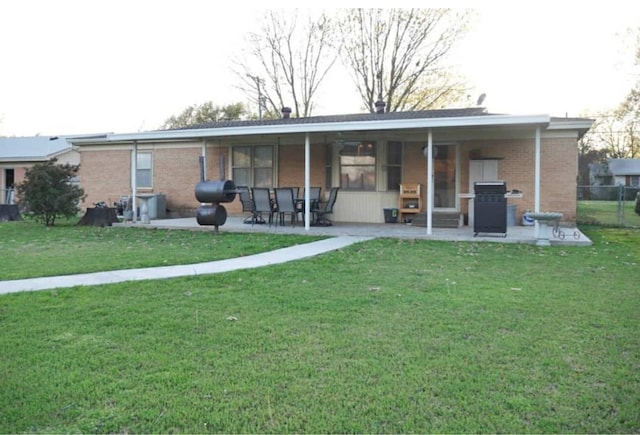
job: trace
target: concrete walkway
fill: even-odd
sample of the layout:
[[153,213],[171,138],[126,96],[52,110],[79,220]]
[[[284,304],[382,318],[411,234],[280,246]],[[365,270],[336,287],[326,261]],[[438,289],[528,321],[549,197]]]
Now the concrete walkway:
[[132,281],[212,274],[242,269],[249,269],[292,261],[313,256],[345,247],[358,242],[369,240],[373,237],[341,236],[244,257],[195,264],[144,268],[101,272],[83,274],[4,281],[0,281],[0,294],[5,294],[26,291],[32,291],[59,288],[65,288],[83,285],[87,286]]

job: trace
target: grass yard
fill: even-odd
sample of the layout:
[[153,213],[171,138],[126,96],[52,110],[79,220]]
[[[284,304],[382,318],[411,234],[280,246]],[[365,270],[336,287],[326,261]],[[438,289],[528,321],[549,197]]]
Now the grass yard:
[[[606,201],[582,200],[578,202],[578,222],[581,223],[602,225],[611,226],[616,226],[620,225],[618,214],[617,201]],[[636,214],[634,210],[635,206],[635,201],[625,201],[623,211],[623,226],[630,227],[640,228],[640,215]]]
[[143,228],[75,226],[77,219],[60,223],[48,228],[31,220],[0,223],[0,250],[3,256],[0,271],[0,280],[5,280],[112,270],[196,263],[245,256],[319,239],[306,236],[286,236],[255,233],[247,234],[222,233],[215,235],[210,231],[162,230],[151,230]]
[[[594,244],[588,247],[545,247],[476,242],[464,243],[378,239],[298,262],[224,274],[5,295],[0,298],[0,380],[0,433],[62,433],[205,433],[640,433],[640,230],[583,228]],[[182,245],[177,243],[166,261],[180,260]],[[39,249],[56,248],[40,235]],[[11,254],[31,258],[29,252],[15,249]],[[64,266],[49,262],[47,273]],[[97,250],[103,250],[98,242],[86,251]],[[148,236],[166,237],[160,231]]]

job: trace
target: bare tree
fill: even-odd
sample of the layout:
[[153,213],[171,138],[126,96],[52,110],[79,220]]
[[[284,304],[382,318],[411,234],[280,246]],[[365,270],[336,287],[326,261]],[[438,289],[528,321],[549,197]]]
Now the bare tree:
[[[619,106],[613,115],[619,132],[623,137],[621,140],[622,144],[617,151],[621,158],[640,158],[640,73],[638,79],[635,85],[629,92],[626,98]],[[636,67],[640,67],[640,29],[636,29],[635,34],[635,63]]]
[[[595,163],[602,164],[606,164],[607,160],[607,152],[600,147],[600,136],[591,132],[595,132],[594,127],[597,127],[598,123],[597,120],[592,127],[578,142],[578,185],[587,185],[591,184],[590,177],[591,165]],[[583,194],[590,195],[590,191],[586,190]]]
[[460,100],[464,91],[443,66],[443,61],[453,46],[465,34],[471,12],[446,9],[352,9],[347,12],[342,24],[344,39],[341,52],[345,63],[352,71],[362,103],[371,112],[375,111],[375,102],[380,98],[385,101],[387,112],[426,109],[443,106],[452,101]]
[[626,36],[621,40],[622,45],[630,44],[634,51],[637,80],[635,85],[628,93],[626,97],[615,110],[603,111],[595,116],[596,121],[580,141],[579,153],[581,157],[585,156],[604,162],[611,158],[640,158],[640,74],[637,69],[640,65],[640,28],[628,30]]
[[640,124],[636,118],[631,114],[623,114],[618,111],[603,112],[597,115],[594,123],[579,143],[579,153],[584,155],[591,154],[596,155],[605,159],[614,158],[636,158],[640,157]]
[[310,116],[313,111],[313,102],[321,83],[338,58],[335,42],[335,31],[333,22],[324,12],[315,18],[310,16],[305,19],[300,18],[298,9],[293,13],[280,10],[269,10],[266,14],[261,32],[249,35],[249,53],[243,53],[241,58],[236,61],[236,72],[242,83],[240,87],[259,108],[260,116],[273,117],[278,115],[283,107],[291,107],[295,117]]

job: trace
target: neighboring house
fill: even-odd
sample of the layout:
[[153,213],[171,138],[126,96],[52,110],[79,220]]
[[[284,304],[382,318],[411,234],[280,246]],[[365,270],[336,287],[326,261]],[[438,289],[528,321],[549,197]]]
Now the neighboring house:
[[613,185],[613,176],[609,168],[608,163],[589,163],[589,182],[591,186],[609,186]]
[[617,185],[621,185],[631,187],[640,187],[640,159],[609,159],[608,165],[614,181],[610,184]]
[[[194,216],[199,204],[196,200],[194,190],[201,178],[200,159],[204,158],[204,172],[207,179],[232,179],[236,185],[275,187],[282,186],[299,186],[301,192],[307,186],[321,186],[325,196],[334,185],[340,188],[333,216],[334,222],[384,222],[383,209],[398,207],[400,183],[420,183],[428,234],[431,230],[430,216],[444,210],[467,216],[474,181],[504,179],[508,189],[522,192],[521,196],[509,200],[516,208],[518,217],[526,210],[562,212],[566,221],[576,221],[577,142],[592,125],[593,120],[582,118],[557,118],[546,115],[511,115],[487,113],[484,108],[471,108],[407,112],[362,114],[290,118],[283,110],[283,118],[274,120],[232,121],[207,124],[192,128],[121,134],[106,134],[101,137],[68,139],[81,154],[80,180],[89,204],[101,201],[112,203],[124,195],[161,194],[166,198],[166,207],[176,215]],[[241,213],[241,205],[239,199],[224,205],[230,214]]]
[[14,186],[24,181],[26,171],[36,163],[43,162],[55,157],[59,163],[80,164],[80,155],[72,147],[65,136],[35,136],[31,137],[0,137],[0,205],[15,202]]

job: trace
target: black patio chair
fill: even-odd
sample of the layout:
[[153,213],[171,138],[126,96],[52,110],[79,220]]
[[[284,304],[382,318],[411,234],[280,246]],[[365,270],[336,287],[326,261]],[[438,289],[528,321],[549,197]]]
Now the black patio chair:
[[281,225],[284,225],[284,218],[286,214],[290,214],[292,226],[296,226],[298,210],[296,206],[293,190],[292,188],[275,188],[275,212],[278,217],[276,224],[277,225],[279,220]]
[[[252,224],[256,223],[261,224],[265,223],[264,219],[260,216],[256,216],[255,211],[255,206],[251,194],[251,192],[248,186],[237,186],[237,190],[239,193],[240,200],[242,205],[242,212],[248,212],[252,214],[245,218],[243,222],[247,224],[251,223]],[[256,221],[256,217],[259,219]]]
[[261,219],[264,223],[264,214],[268,215],[268,222],[270,227],[273,219],[274,210],[273,205],[271,201],[269,188],[255,188],[255,187],[251,189],[253,202],[254,202],[254,209],[253,214],[254,218],[252,224],[260,221]]
[[298,198],[299,196],[299,192],[300,188],[299,187],[295,187],[281,186],[283,188],[287,188],[292,189],[293,193],[294,200]]
[[[309,191],[310,209],[312,211],[317,208],[320,202],[321,198],[321,187],[310,187]],[[305,196],[304,193],[300,200],[297,204],[298,212],[301,216],[301,220],[305,221],[304,220],[304,200]]]
[[329,195],[327,202],[323,204],[319,202],[316,208],[312,209],[312,213],[314,217],[312,224],[314,226],[331,226],[332,224],[331,220],[327,216],[333,213],[334,206],[337,198],[339,187],[331,187]]
[[310,187],[309,192],[310,199],[311,203],[311,208],[317,208],[318,204],[320,203],[321,197],[321,192],[322,188],[320,187]]

